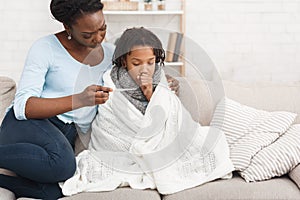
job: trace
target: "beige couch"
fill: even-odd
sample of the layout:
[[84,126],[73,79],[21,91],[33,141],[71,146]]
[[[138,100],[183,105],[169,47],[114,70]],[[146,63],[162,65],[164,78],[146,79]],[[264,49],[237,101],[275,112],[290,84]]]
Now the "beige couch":
[[[111,200],[125,199],[136,200],[157,200],[161,199],[166,200],[210,200],[214,199],[219,200],[225,200],[241,199],[246,200],[254,199],[267,200],[271,199],[292,200],[300,199],[300,167],[299,165],[288,174],[281,177],[274,178],[270,180],[253,183],[247,183],[235,173],[233,178],[228,180],[218,180],[190,189],[174,194],[165,196],[161,196],[154,190],[135,190],[128,188],[121,188],[111,192],[95,193],[83,193],[70,197],[61,198],[64,200],[74,200],[85,199],[92,200],[96,199]],[[300,114],[300,82],[294,83],[264,83],[246,84],[223,81],[223,84],[205,82],[201,81],[187,81],[180,78],[180,97],[184,105],[191,113],[194,119],[198,121],[203,125],[209,125],[216,102],[223,94],[222,85],[224,86],[226,96],[247,105],[257,108],[271,111],[276,110],[283,110],[295,112]],[[3,118],[4,108],[10,104],[15,90],[15,83],[10,79],[4,77],[0,77],[0,122]],[[14,199],[14,195],[10,192],[0,188],[0,200],[10,200]],[[78,139],[77,144],[77,150],[83,148]],[[300,118],[297,118],[297,123],[300,123]]]

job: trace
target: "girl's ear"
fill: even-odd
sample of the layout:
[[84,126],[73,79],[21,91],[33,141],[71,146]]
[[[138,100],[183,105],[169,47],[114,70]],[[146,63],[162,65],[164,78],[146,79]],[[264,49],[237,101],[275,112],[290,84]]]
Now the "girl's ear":
[[122,67],[126,69],[127,67],[126,63],[126,59],[124,58],[122,58],[121,61]]

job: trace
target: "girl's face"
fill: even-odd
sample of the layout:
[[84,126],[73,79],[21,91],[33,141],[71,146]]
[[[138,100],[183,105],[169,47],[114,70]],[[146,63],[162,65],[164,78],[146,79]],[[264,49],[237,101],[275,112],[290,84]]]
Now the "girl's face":
[[129,54],[127,54],[126,59],[126,67],[130,75],[135,81],[138,85],[141,85],[141,81],[138,77],[145,76],[146,76],[152,79],[155,69],[155,57],[154,52],[152,47],[146,46],[134,46]]
[[106,32],[106,24],[104,18],[103,13],[101,10],[94,13],[84,15],[75,21],[77,22],[73,24],[70,30],[71,30],[72,37],[79,43],[84,46],[94,48],[100,45],[104,38],[105,38]]

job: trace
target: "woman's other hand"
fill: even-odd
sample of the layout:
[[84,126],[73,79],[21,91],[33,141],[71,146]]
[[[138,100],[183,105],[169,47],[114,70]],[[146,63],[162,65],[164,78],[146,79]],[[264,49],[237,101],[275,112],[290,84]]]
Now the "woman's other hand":
[[170,89],[175,92],[176,95],[180,94],[179,93],[179,86],[180,88],[179,83],[179,81],[171,76],[170,75],[166,75],[166,76]]

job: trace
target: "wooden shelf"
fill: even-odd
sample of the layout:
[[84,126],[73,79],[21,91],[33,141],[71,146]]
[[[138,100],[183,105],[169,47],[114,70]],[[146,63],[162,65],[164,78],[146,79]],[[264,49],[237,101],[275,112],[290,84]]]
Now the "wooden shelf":
[[106,15],[182,15],[185,13],[181,10],[172,10],[156,11],[105,11],[104,9],[103,13]]

